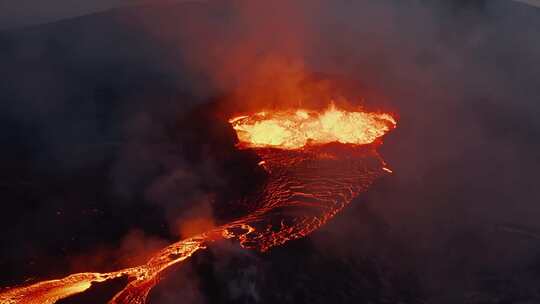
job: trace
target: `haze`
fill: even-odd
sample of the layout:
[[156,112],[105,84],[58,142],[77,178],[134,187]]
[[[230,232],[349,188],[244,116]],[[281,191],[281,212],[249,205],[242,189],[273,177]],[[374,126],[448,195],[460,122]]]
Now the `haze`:
[[[2,0],[0,3],[0,29],[26,26],[51,22],[59,20],[83,15],[123,6],[161,2],[175,2],[198,1],[204,0],[95,0],[91,1],[79,0],[51,0],[47,1],[35,0]],[[512,0],[532,6],[540,7],[540,0]]]

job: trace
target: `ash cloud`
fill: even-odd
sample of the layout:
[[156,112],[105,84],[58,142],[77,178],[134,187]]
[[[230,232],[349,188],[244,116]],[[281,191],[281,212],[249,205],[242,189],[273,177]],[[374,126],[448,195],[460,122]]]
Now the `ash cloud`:
[[[228,175],[236,166],[225,166],[233,156],[221,157],[222,150],[233,151],[231,135],[219,133],[226,123],[209,130],[218,117],[208,119],[196,127],[179,121],[189,121],[190,111],[213,96],[226,95],[233,101],[216,106],[223,116],[231,112],[287,106],[323,106],[329,98],[348,97],[351,104],[399,113],[399,127],[387,137],[381,152],[396,174],[378,182],[373,189],[310,238],[288,244],[260,258],[276,268],[282,265],[294,266],[287,255],[302,261],[294,278],[298,284],[268,283],[284,274],[262,265],[255,286],[271,286],[283,294],[275,297],[260,290],[239,300],[233,291],[222,291],[223,300],[251,302],[257,298],[293,302],[322,290],[330,294],[340,287],[317,277],[317,267],[340,282],[354,282],[364,294],[343,294],[343,300],[359,299],[383,302],[383,298],[415,303],[421,298],[430,303],[482,303],[537,301],[534,284],[538,281],[538,198],[537,181],[540,126],[537,121],[540,71],[540,40],[536,37],[540,22],[538,9],[510,1],[364,1],[274,1],[270,2],[218,1],[132,8],[2,35],[0,45],[7,81],[0,83],[5,141],[3,178],[10,201],[25,201],[24,207],[12,207],[5,225],[18,231],[2,243],[19,244],[19,240],[36,233],[29,247],[16,246],[1,256],[10,263],[32,260],[43,254],[44,247],[62,245],[73,251],[98,243],[89,227],[106,222],[101,235],[122,222],[106,242],[117,243],[134,227],[165,239],[181,233],[183,220],[202,218],[187,229],[214,224],[223,216],[213,208],[229,200],[244,179]],[[201,286],[246,280],[211,258],[203,260],[186,270],[188,299],[205,302]],[[96,201],[107,202],[97,206],[111,214],[83,224],[54,215],[57,210],[74,217],[95,207]],[[64,225],[79,225],[83,241],[64,242],[73,235],[66,234],[52,241],[50,235]],[[216,268],[212,276],[204,271],[209,264]],[[39,269],[30,267],[21,273],[40,273]],[[163,295],[165,303],[179,295]],[[342,275],[332,272],[332,268],[343,269]],[[28,258],[12,259],[23,252]],[[246,265],[260,265],[258,258]]]

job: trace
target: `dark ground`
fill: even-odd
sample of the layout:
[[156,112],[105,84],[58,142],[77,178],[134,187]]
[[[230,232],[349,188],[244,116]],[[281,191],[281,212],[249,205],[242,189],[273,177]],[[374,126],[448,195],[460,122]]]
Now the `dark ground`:
[[[270,3],[244,7],[244,1],[174,4],[116,10],[46,25],[0,33],[0,141],[0,186],[3,196],[0,218],[0,286],[66,275],[74,271],[109,270],[142,262],[152,251],[179,237],[175,225],[193,217],[210,217],[217,221],[240,211],[227,204],[256,187],[261,180],[253,154],[234,150],[234,135],[225,122],[228,112],[261,104],[224,103],[223,98],[238,89],[238,83],[246,83],[266,55],[302,56],[306,71],[316,79],[332,78],[347,96],[362,96],[366,106],[398,112],[400,126],[386,138],[381,153],[396,174],[382,179],[323,228],[304,239],[291,242],[264,254],[243,250],[234,244],[220,243],[174,270],[150,295],[151,303],[304,303],[540,303],[540,190],[537,176],[540,171],[540,10],[508,1],[365,1],[305,1],[298,4]],[[119,281],[118,286],[100,287],[93,294],[67,299],[65,303],[95,303],[125,282]],[[237,55],[235,46],[253,48],[252,42],[263,45],[240,55],[247,61],[231,67],[227,61]],[[281,49],[288,42],[302,40],[298,47]]]

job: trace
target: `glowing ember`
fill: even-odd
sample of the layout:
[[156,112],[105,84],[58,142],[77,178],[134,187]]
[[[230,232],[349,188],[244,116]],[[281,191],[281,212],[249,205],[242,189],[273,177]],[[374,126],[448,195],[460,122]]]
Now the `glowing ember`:
[[[253,212],[241,218],[206,232],[175,243],[159,251],[144,265],[108,273],[84,273],[74,274],[58,280],[43,281],[32,285],[5,289],[0,294],[0,303],[26,303],[31,304],[54,303],[58,300],[86,291],[93,283],[103,282],[126,275],[132,281],[108,303],[143,304],[152,288],[159,282],[160,275],[169,267],[188,258],[197,251],[220,239],[233,239],[238,241],[242,247],[256,249],[263,252],[274,246],[305,236],[325,223],[356,197],[367,189],[375,179],[391,172],[371,144],[395,126],[396,122],[390,115],[360,112],[348,112],[339,110],[332,106],[323,113],[301,110],[289,112],[263,112],[250,116],[240,116],[229,121],[237,133],[242,148],[252,148],[262,160],[258,164],[268,172],[268,179],[258,200],[251,202]],[[335,142],[348,145],[324,145]]]
[[251,116],[242,116],[234,118],[229,121],[237,132],[240,142],[247,147],[272,147],[286,149],[296,149],[311,145],[324,144],[334,142],[359,145],[371,143],[395,127],[396,123],[393,117],[387,114],[383,114],[360,112],[350,112],[339,110],[333,105],[323,113],[304,110],[272,112],[260,112]]

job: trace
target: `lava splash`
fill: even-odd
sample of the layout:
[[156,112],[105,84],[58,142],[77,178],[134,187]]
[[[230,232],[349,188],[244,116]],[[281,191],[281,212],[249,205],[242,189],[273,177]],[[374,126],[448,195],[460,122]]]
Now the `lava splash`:
[[249,203],[249,211],[245,216],[201,234],[176,242],[154,254],[146,264],[109,273],[83,273],[73,274],[61,279],[38,282],[31,285],[8,288],[0,291],[0,303],[48,304],[85,291],[94,283],[105,282],[120,277],[128,277],[131,281],[110,300],[110,304],[145,303],[151,289],[156,285],[166,269],[189,258],[194,253],[221,239],[237,240],[242,247],[264,252],[270,248],[307,235],[325,223],[361,193],[365,191],[379,177],[390,172],[376,150],[381,137],[396,126],[396,121],[391,115],[382,113],[354,112],[343,111],[332,106],[324,112],[304,110],[262,112],[233,118],[228,121],[236,132],[239,140],[238,149],[253,149],[261,159],[260,164],[269,176],[260,194]]

